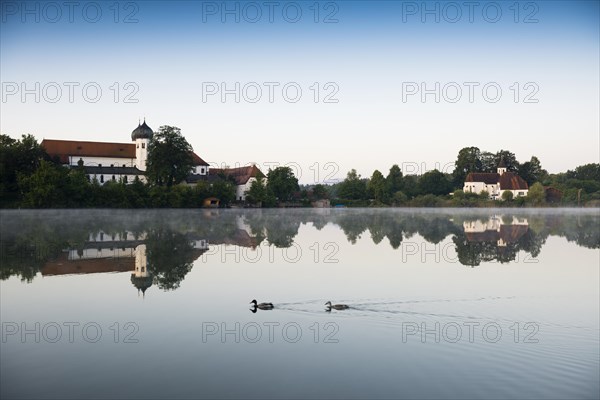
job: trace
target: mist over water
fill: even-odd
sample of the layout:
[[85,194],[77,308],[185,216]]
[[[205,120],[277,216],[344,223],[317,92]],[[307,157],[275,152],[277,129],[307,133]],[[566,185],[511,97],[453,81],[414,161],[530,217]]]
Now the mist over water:
[[[1,211],[0,305],[2,328],[0,383],[2,397],[119,398],[127,397],[216,398],[594,398],[599,396],[600,333],[599,308],[600,215],[597,210],[568,209],[486,210],[432,209],[290,209],[282,210],[137,210]],[[251,300],[274,303],[274,310],[252,309]],[[327,301],[350,307],[341,311],[324,306]]]

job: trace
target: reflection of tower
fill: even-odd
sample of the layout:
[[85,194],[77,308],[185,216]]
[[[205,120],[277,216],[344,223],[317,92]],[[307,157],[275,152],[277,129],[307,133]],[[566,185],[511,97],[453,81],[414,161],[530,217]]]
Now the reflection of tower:
[[146,289],[150,287],[152,284],[153,279],[147,269],[146,245],[141,244],[136,247],[135,252],[135,269],[131,276],[131,281],[138,290],[138,296],[141,290],[142,296],[144,296]]

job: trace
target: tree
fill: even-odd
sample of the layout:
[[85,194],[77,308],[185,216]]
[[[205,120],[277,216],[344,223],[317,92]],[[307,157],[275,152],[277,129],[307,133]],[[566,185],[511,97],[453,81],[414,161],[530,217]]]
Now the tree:
[[298,180],[290,167],[278,167],[270,171],[267,173],[267,186],[273,193],[278,200],[283,202],[291,200],[294,193],[299,190]]
[[156,185],[171,187],[174,183],[178,183],[185,179],[191,172],[193,167],[192,147],[182,135],[179,128],[170,126],[161,126],[158,132],[154,134],[148,146],[147,177],[150,182]]
[[517,172],[519,168],[519,163],[516,159],[515,154],[507,150],[501,150],[496,153],[495,158],[495,162],[496,164],[492,172],[496,172],[496,168],[502,159],[508,171],[513,172]]
[[429,171],[421,176],[419,182],[420,194],[447,195],[452,190],[452,186],[446,175],[436,169],[435,170]]
[[313,196],[316,199],[326,199],[329,197],[328,190],[326,186],[322,184],[318,184],[314,186],[312,190]]
[[386,181],[384,177],[380,171],[375,170],[371,178],[368,183],[368,190],[369,192],[377,202],[385,202],[388,198],[386,188]]
[[255,181],[253,181],[250,187],[246,192],[246,199],[249,203],[254,204],[258,204],[262,203],[266,200],[267,194],[267,188],[262,177],[259,176]]
[[40,165],[42,159],[50,160],[48,156],[43,148],[32,135],[22,135],[21,139],[14,139],[6,135],[0,135],[0,198],[2,202],[11,201],[16,201],[18,198],[18,173],[29,177]]
[[455,168],[453,172],[453,181],[455,187],[461,187],[463,184],[468,173],[480,171],[482,167],[481,162],[481,153],[479,148],[475,147],[465,147],[459,151],[455,165]]
[[536,181],[529,189],[527,196],[527,200],[530,204],[537,205],[542,205],[545,201],[545,190],[542,184]]
[[501,196],[504,201],[508,202],[512,201],[514,196],[512,192],[509,190],[505,190],[504,192],[503,190],[502,196]]
[[229,204],[235,200],[236,194],[236,189],[234,184],[228,180],[217,179],[211,186],[210,191],[211,197],[215,197],[219,199],[221,206],[225,206]]
[[401,170],[397,164],[394,164],[390,169],[388,174],[386,178],[387,191],[390,196],[403,189],[403,175]]
[[23,195],[23,206],[35,208],[64,207],[66,203],[66,187],[69,169],[59,166],[57,166],[52,163],[42,160],[39,166],[34,173],[28,176],[20,174],[18,180],[18,185]]
[[541,182],[547,176],[547,172],[542,167],[538,157],[532,156],[530,161],[528,161],[520,165],[518,169],[518,175],[522,177],[528,184],[530,186],[537,182]]
[[575,171],[568,170],[566,174],[567,178],[581,180],[594,180],[600,183],[600,163],[592,163],[576,167]]
[[367,190],[367,186],[365,181],[361,179],[361,176],[357,173],[355,169],[353,169],[347,173],[347,178],[339,184],[337,192],[338,192],[338,197],[349,200],[358,200],[366,198]]

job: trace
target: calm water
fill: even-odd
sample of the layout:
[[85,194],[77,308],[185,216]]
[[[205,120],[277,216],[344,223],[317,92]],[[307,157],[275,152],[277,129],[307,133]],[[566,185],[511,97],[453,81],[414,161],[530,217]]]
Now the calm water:
[[[600,384],[599,306],[600,218],[597,210],[335,210],[63,211],[18,211],[1,213],[1,316],[0,391],[3,398],[571,398],[599,398]],[[252,310],[250,300],[274,302],[275,310]],[[348,304],[351,309],[326,311],[325,301]]]

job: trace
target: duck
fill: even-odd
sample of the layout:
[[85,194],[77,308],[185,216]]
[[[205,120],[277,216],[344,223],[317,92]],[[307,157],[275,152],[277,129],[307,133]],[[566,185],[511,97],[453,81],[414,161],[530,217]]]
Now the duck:
[[257,300],[253,300],[249,303],[254,305],[252,306],[256,309],[266,310],[270,310],[274,309],[274,305],[271,303],[257,303]]
[[328,302],[324,304],[327,306],[329,310],[333,309],[338,310],[343,310],[351,308],[348,305],[344,304],[332,304],[331,301],[328,301]]

